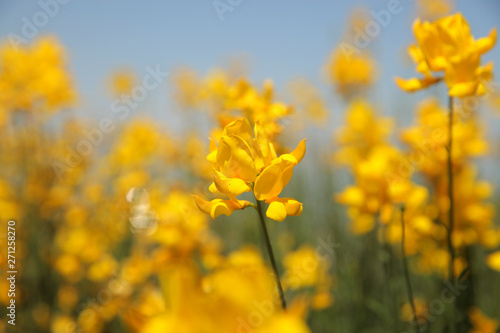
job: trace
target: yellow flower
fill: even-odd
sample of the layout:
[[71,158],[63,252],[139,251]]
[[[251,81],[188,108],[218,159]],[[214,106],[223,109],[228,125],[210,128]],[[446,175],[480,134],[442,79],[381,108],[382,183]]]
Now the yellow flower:
[[0,103],[7,111],[40,111],[52,113],[73,105],[77,95],[73,89],[72,79],[66,70],[66,62],[64,50],[54,37],[45,37],[28,46],[17,48],[12,45],[6,45],[0,49],[0,62],[1,66],[0,77]]
[[61,333],[68,332],[68,329],[73,329],[77,327],[77,325],[74,320],[71,316],[58,314],[55,317],[51,322],[50,326],[51,332],[57,333]]
[[131,71],[127,70],[120,70],[113,73],[111,77],[111,84],[110,88],[113,96],[118,97],[122,95],[126,95],[131,94],[132,90],[134,87],[136,81],[136,77]]
[[161,128],[158,124],[151,120],[142,118],[136,118],[124,127],[112,148],[112,150],[108,157],[111,165],[115,168],[119,170],[130,167],[144,166],[152,163],[155,158],[162,158],[168,162],[173,161],[178,154],[178,150],[174,141],[169,135],[167,131]]
[[487,257],[486,262],[491,269],[498,271],[500,271],[500,251],[495,251],[497,252],[492,253]]
[[174,72],[172,76],[173,83],[175,90],[173,94],[173,98],[177,103],[177,105],[184,109],[188,109],[198,107],[200,102],[200,87],[201,83],[196,73],[188,68],[181,68]]
[[328,110],[320,93],[316,87],[310,82],[304,79],[299,79],[292,82],[291,81],[290,88],[294,101],[294,105],[298,108],[303,109],[305,120],[310,120],[318,126],[324,125],[328,115]]
[[[230,253],[224,260],[223,264],[207,271],[201,271],[192,262],[163,267],[160,276],[161,286],[165,305],[163,309],[156,306],[149,310],[135,306],[139,313],[134,320],[136,326],[140,332],[153,332],[164,331],[209,333],[214,331],[229,332],[296,332],[305,333],[309,332],[303,318],[292,311],[285,312],[278,306],[279,301],[276,297],[273,277],[255,248],[245,247],[237,251]],[[255,320],[255,313],[262,319]]]
[[359,36],[359,32],[365,30],[372,18],[366,8],[358,7],[353,10],[350,16],[342,41],[336,49],[332,51],[325,67],[326,77],[335,86],[337,91],[342,97],[349,98],[363,92],[372,85],[377,77],[377,65],[369,51],[352,46],[358,44],[356,40]]
[[335,84],[339,93],[348,96],[370,86],[374,81],[376,77],[376,66],[374,61],[368,53],[354,53],[350,54],[344,50],[339,49],[334,51],[330,57],[327,67],[327,74],[330,81]]
[[469,333],[495,333],[499,325],[498,321],[493,319],[489,318],[483,314],[479,308],[474,307],[468,311],[469,318],[473,326],[469,331]]
[[315,309],[319,309],[328,307],[333,302],[329,290],[332,284],[332,279],[328,272],[329,268],[329,262],[328,258],[322,257],[318,254],[317,250],[308,245],[304,245],[295,251],[287,254],[283,260],[283,264],[285,268],[285,272],[283,276],[283,285],[285,289],[296,290],[302,288],[314,288],[314,295],[312,296],[311,303]]
[[210,192],[223,194],[229,197],[229,200],[215,199],[209,202],[195,195],[195,202],[201,210],[215,218],[221,214],[230,215],[234,210],[242,209],[252,204],[235,198],[239,195],[246,192],[252,191],[257,200],[266,201],[269,205],[266,215],[270,218],[281,222],[288,215],[299,216],[302,212],[302,204],[292,198],[279,198],[278,196],[291,179],[293,173],[293,169],[303,158],[306,150],[305,139],[301,141],[295,150],[289,153],[278,156],[271,141],[270,141],[265,128],[259,119],[255,124],[254,128],[255,138],[252,132],[251,126],[247,119],[239,119],[228,124],[224,129],[217,146],[213,144],[207,159],[213,163],[214,171],[214,181],[210,188]]
[[71,285],[64,285],[59,288],[57,295],[58,302],[58,306],[62,309],[67,310],[71,310],[76,306],[79,299],[79,295],[78,290],[77,288]]
[[[412,150],[412,154],[410,158],[415,161],[414,165],[418,170],[430,177],[443,173],[446,167],[447,159],[448,127],[448,116],[447,111],[444,107],[440,106],[436,99],[427,99],[420,103],[417,108],[417,119],[416,124],[403,130],[401,135],[402,141],[409,145]],[[488,143],[483,137],[481,127],[473,117],[470,117],[461,122],[456,122],[453,126],[453,139],[454,145],[452,157],[453,164],[455,168],[461,168],[469,159],[484,155],[488,150]]]
[[463,97],[471,95],[483,95],[486,91],[485,82],[491,80],[493,65],[480,66],[480,56],[495,46],[497,34],[495,28],[490,32],[489,36],[475,40],[471,33],[469,25],[460,12],[440,19],[431,23],[426,21],[422,23],[418,18],[414,24],[414,31],[418,45],[412,45],[409,49],[409,54],[417,65],[417,71],[425,76],[421,78],[414,78],[407,80],[396,78],[396,82],[401,89],[411,92],[425,88],[437,82],[443,78],[434,76],[432,72],[444,72],[444,78],[449,88],[449,96]]
[[282,130],[282,126],[279,121],[293,113],[293,108],[283,102],[275,101],[274,86],[272,81],[268,79],[264,81],[261,89],[252,84],[237,68],[228,70],[216,69],[212,71],[204,78],[199,78],[196,72],[184,67],[173,74],[174,98],[179,106],[184,109],[195,109],[209,112],[219,125],[212,134],[215,139],[219,139],[221,129],[230,123],[245,116],[253,126],[259,119],[266,128],[267,134],[272,141]]
[[450,13],[452,9],[452,5],[453,1],[451,0],[419,0],[416,4],[418,8],[418,16],[431,19],[434,18],[438,18]]
[[[470,117],[460,122],[453,124],[453,137],[454,147],[452,157],[452,164],[455,181],[454,198],[456,214],[453,241],[456,246],[462,246],[471,244],[480,243],[490,248],[498,244],[499,238],[493,223],[494,207],[485,201],[492,195],[492,184],[477,179],[475,171],[471,164],[472,159],[485,154],[488,150],[488,142],[484,139],[482,129],[474,117]],[[448,119],[447,111],[434,99],[423,101],[418,108],[417,124],[402,131],[402,140],[412,148],[408,159],[412,161],[412,166],[415,170],[420,172],[431,185],[434,194],[432,200],[437,211],[431,218],[435,220],[447,221],[449,206],[448,181],[447,165]],[[444,248],[446,245],[446,240],[443,234],[436,238]]]
[[[424,322],[428,319],[429,313],[428,305],[426,301],[420,298],[415,298],[414,301],[416,316],[418,322]],[[400,309],[400,317],[402,321],[409,322],[414,322],[414,314],[412,306],[409,302],[405,302],[403,306]]]
[[363,100],[353,100],[349,106],[346,116],[346,126],[341,129],[338,137],[339,149],[334,159],[350,168],[354,177],[354,184],[347,187],[334,197],[336,201],[348,207],[347,215],[350,219],[350,229],[355,234],[364,234],[373,230],[377,222],[388,227],[385,231],[387,240],[392,243],[400,242],[401,233],[401,224],[398,206],[404,202],[406,207],[405,221],[409,229],[417,231],[413,240],[409,237],[406,242],[408,253],[415,253],[418,249],[418,241],[420,236],[429,235],[433,230],[433,223],[422,211],[427,199],[428,194],[425,188],[411,182],[411,177],[414,172],[413,167],[404,154],[390,144],[388,139],[391,129],[391,119],[379,118],[371,106]]
[[338,150],[334,157],[334,161],[340,164],[345,165],[353,166],[358,164],[367,157],[372,147],[380,145],[385,145],[388,137],[392,129],[392,119],[378,117],[373,107],[367,101],[360,99],[356,99],[351,102],[346,111],[346,125],[338,130],[336,137],[339,146]]
[[104,255],[101,259],[93,263],[89,268],[87,272],[87,276],[89,280],[94,281],[102,281],[111,277],[112,277],[116,270],[118,265],[114,258],[108,255]]

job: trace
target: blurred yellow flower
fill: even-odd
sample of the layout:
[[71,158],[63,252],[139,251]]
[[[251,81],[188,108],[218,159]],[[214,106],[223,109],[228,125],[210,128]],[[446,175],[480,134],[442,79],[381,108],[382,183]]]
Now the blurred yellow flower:
[[453,7],[453,0],[418,0],[416,3],[417,9],[418,11],[417,16],[422,18],[429,19],[436,19],[448,14],[452,11]]
[[298,318],[290,314],[281,314],[270,319],[268,324],[259,329],[255,330],[256,333],[271,333],[276,332],[299,333],[309,333],[311,332],[304,322]]
[[[389,242],[398,242],[400,238],[400,225],[398,205],[404,202],[406,206],[406,222],[410,229],[433,223],[421,211],[427,199],[427,189],[410,182],[413,171],[402,152],[390,144],[389,139],[392,124],[391,119],[378,117],[372,106],[365,101],[359,99],[351,101],[345,116],[347,124],[338,131],[337,141],[339,148],[334,157],[334,161],[349,168],[352,172],[354,177],[354,184],[346,187],[342,192],[335,195],[334,200],[348,207],[347,214],[350,220],[349,228],[355,234],[366,234],[375,228],[378,222],[383,225],[387,225],[393,222],[386,231]],[[416,247],[411,245],[419,243],[407,240],[408,253],[416,252]]]
[[91,264],[87,272],[87,276],[89,280],[94,281],[102,281],[108,279],[114,275],[118,266],[116,261],[113,257],[105,255],[97,261]]
[[469,333],[493,333],[497,332],[497,328],[499,327],[499,323],[497,320],[489,318],[483,314],[479,308],[473,306],[468,312],[469,318],[473,326],[469,331]]
[[329,79],[337,88],[337,92],[344,96],[351,96],[372,85],[376,78],[376,65],[374,61],[367,52],[362,53],[348,52],[339,48],[332,53],[328,62],[326,70]]
[[239,73],[229,70],[215,69],[202,79],[198,78],[197,74],[190,69],[182,68],[173,75],[174,93],[174,98],[183,109],[197,109],[208,111],[219,126],[213,131],[212,136],[217,140],[221,134],[221,129],[230,123],[243,117],[247,118],[253,126],[258,120],[266,128],[267,134],[273,143],[276,136],[281,133],[283,127],[280,120],[292,114],[294,109],[287,104],[275,100],[274,83],[269,79],[264,81],[261,89],[255,86],[245,77]]
[[[420,298],[415,298],[414,301],[417,322],[424,322],[428,320],[429,312],[428,306],[426,301]],[[409,322],[414,322],[414,313],[411,305],[409,302],[405,302],[405,304],[401,307],[400,312],[400,317],[402,321]]]
[[295,251],[289,253],[284,257],[283,262],[285,269],[283,277],[283,285],[285,289],[296,290],[303,288],[313,288],[314,292],[309,302],[314,309],[323,309],[331,305],[333,300],[330,290],[332,283],[332,279],[329,273],[329,258],[322,257],[314,247],[304,245]]
[[[402,141],[409,145],[412,150],[410,157],[414,162],[414,167],[428,176],[433,176],[444,173],[447,161],[447,146],[449,138],[448,125],[448,111],[438,103],[435,98],[423,100],[417,107],[417,117],[416,124],[403,130],[401,134]],[[473,117],[469,117],[453,124],[453,136],[454,148],[452,152],[452,157],[453,167],[457,169],[465,165],[469,159],[485,155],[489,149],[489,144],[485,139],[483,133],[483,129]]]
[[78,290],[75,286],[71,285],[64,285],[59,288],[57,295],[58,304],[61,309],[69,311],[73,310],[73,309],[76,305],[79,299],[79,294]]
[[136,83],[136,78],[134,74],[129,70],[119,70],[111,74],[110,90],[114,97],[119,97],[122,95],[127,95],[131,94],[132,90]]
[[[274,292],[274,282],[273,277],[256,250],[250,247],[245,247],[228,255],[223,264],[201,275],[194,264],[187,263],[166,268],[161,272],[162,289],[166,306],[164,310],[149,317],[144,309],[139,312],[145,314],[144,323],[140,325],[140,332],[174,331],[179,332],[212,332],[220,330],[224,332],[252,331],[257,332],[265,332],[272,331],[309,332],[302,318],[294,313],[284,313],[278,305],[278,300]],[[194,317],[198,320],[189,320]]]
[[356,99],[350,102],[345,113],[345,118],[346,124],[337,131],[335,138],[339,146],[334,156],[334,162],[344,165],[354,166],[366,158],[373,146],[385,145],[392,130],[393,123],[392,119],[378,117],[372,105],[362,99]]
[[55,333],[65,333],[74,331],[77,327],[77,325],[73,317],[66,315],[59,314],[52,320],[50,330]]
[[311,287],[319,283],[320,275],[326,273],[326,263],[319,260],[318,256],[315,251],[315,249],[309,246],[304,246],[295,251],[289,253],[283,258],[283,263],[286,270],[284,275],[283,282],[286,288],[290,288],[295,289],[303,287]]
[[29,46],[19,47],[9,44],[2,47],[0,51],[0,62],[2,69],[0,73],[0,104],[9,112],[18,111],[52,113],[73,105],[76,99],[76,93],[73,87],[72,79],[66,69],[66,60],[64,50],[54,37],[44,37]]
[[[453,240],[455,246],[462,246],[477,243],[481,243],[489,248],[493,247],[500,241],[493,223],[494,209],[492,205],[486,201],[493,193],[492,185],[487,182],[476,179],[476,172],[471,163],[472,159],[486,154],[489,149],[489,144],[485,139],[483,130],[474,117],[469,117],[453,124],[453,137],[454,147],[451,158],[455,181],[454,194],[455,209],[456,213]],[[411,149],[408,158],[413,169],[422,173],[433,189],[431,200],[437,211],[432,217],[434,220],[446,222],[449,208],[448,177],[447,172],[448,144],[448,117],[446,109],[440,106],[434,98],[422,102],[418,107],[418,116],[416,124],[402,131],[402,139]],[[444,235],[434,237],[445,245]]]
[[291,81],[290,88],[295,106],[303,111],[305,120],[311,121],[320,126],[324,125],[328,115],[328,110],[320,93],[312,83],[304,79]]
[[492,253],[487,256],[486,262],[491,269],[498,271],[500,271],[500,251],[497,251]]

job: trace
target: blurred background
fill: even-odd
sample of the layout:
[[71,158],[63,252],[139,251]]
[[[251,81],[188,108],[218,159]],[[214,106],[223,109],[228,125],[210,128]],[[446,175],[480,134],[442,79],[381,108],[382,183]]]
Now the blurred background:
[[[193,1],[86,1],[70,0],[0,1],[0,201],[2,272],[0,304],[9,305],[7,270],[7,220],[16,220],[16,258],[19,271],[16,282],[16,327],[7,323],[9,317],[2,317],[0,332],[355,332],[408,332],[415,329],[401,258],[401,201],[408,201],[408,255],[421,331],[441,332],[450,330],[449,313],[455,305],[441,302],[449,258],[441,219],[446,213],[444,144],[437,145],[410,174],[404,189],[393,190],[384,173],[388,170],[401,173],[401,164],[434,129],[446,130],[447,87],[440,84],[410,95],[398,88],[393,79],[415,77],[415,68],[407,49],[415,40],[412,24],[417,17],[431,21],[460,11],[464,15],[476,40],[500,25],[500,2],[496,0],[466,1],[395,0],[359,1],[257,1],[235,0]],[[458,181],[458,224],[456,273],[467,286],[457,308],[458,332],[497,332],[500,315],[499,271],[498,188],[500,84],[493,77],[491,93],[474,106],[474,112],[456,132],[458,152],[454,162]],[[273,283],[255,211],[248,209],[212,220],[193,205],[192,193],[211,200],[212,167],[207,161],[210,137],[218,140],[225,125],[243,114],[253,126],[261,111],[278,154],[291,151],[306,136],[307,152],[283,194],[305,204],[300,216],[268,224],[290,308],[286,313],[276,305],[269,313],[257,305],[273,298]],[[500,60],[500,49],[496,47],[482,55],[481,64]],[[360,166],[377,174],[368,180],[360,178]]]

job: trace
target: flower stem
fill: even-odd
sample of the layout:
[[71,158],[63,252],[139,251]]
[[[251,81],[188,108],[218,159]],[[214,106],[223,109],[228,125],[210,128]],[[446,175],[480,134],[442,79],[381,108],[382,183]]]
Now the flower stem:
[[[448,143],[448,158],[447,160],[448,176],[449,215],[448,216],[449,223],[447,236],[448,250],[450,259],[449,264],[449,275],[448,279],[453,286],[456,286],[456,282],[454,270],[454,266],[455,254],[452,241],[452,237],[454,225],[454,209],[453,186],[452,154],[452,147],[453,141],[452,137],[453,121],[453,96],[449,96],[449,117],[448,130],[449,134]],[[455,332],[455,321],[457,301],[453,307],[452,305],[451,313],[450,332]]]
[[415,325],[415,329],[417,333],[421,332],[418,320],[416,308],[414,300],[412,287],[409,273],[407,260],[404,243],[405,243],[405,229],[404,214],[405,208],[403,204],[401,207],[401,217],[402,231],[401,246],[403,262],[403,266],[407,288],[408,297],[413,313]]
[[264,216],[262,210],[262,206],[260,201],[256,199],[257,205],[257,209],[266,245],[268,254],[271,262],[279,292],[281,303],[282,308],[285,310],[287,309],[286,301],[284,295],[276,263],[274,256],[272,247],[267,229],[265,222]]

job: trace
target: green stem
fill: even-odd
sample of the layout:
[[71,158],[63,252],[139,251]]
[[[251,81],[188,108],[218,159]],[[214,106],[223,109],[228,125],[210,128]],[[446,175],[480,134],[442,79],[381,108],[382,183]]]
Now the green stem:
[[403,265],[409,301],[412,308],[414,319],[415,325],[415,329],[417,333],[421,332],[418,321],[417,313],[415,304],[414,300],[412,287],[409,273],[407,260],[404,243],[405,243],[405,230],[404,213],[405,209],[404,204],[401,208],[401,215],[402,231],[401,246],[403,262]]
[[[452,147],[453,141],[452,137],[453,131],[453,96],[449,96],[449,117],[448,130],[449,134],[448,143],[448,157],[447,161],[448,173],[448,185],[449,207],[449,216],[448,214],[449,223],[447,236],[448,250],[450,258],[449,265],[449,280],[452,285],[456,287],[456,282],[454,270],[454,266],[455,254],[452,241],[452,237],[454,225],[454,209],[453,186],[452,154]],[[450,332],[455,332],[456,311],[457,301],[453,307],[452,305],[451,313]]]
[[260,201],[256,199],[257,205],[257,209],[266,245],[268,254],[271,262],[279,292],[282,307],[285,311],[287,308],[286,301],[284,295],[283,289],[281,283],[272,247],[267,229],[265,222],[264,216],[262,210],[262,206]]

